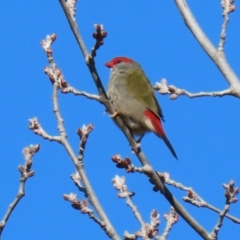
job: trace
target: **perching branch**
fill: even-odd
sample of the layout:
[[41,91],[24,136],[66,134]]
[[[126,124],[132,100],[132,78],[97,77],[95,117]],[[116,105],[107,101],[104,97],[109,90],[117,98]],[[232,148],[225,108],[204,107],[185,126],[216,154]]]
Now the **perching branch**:
[[21,198],[25,196],[25,183],[27,180],[29,178],[33,176],[34,176],[35,171],[31,170],[32,162],[32,158],[34,155],[34,154],[38,152],[40,148],[40,147],[39,143],[38,145],[30,145],[29,147],[25,147],[22,152],[24,156],[25,160],[25,165],[19,165],[19,167],[18,168],[21,174],[20,181],[20,185],[17,196],[16,197],[12,203],[9,206],[5,215],[1,221],[0,224],[0,238],[5,226],[6,226],[7,222],[9,218],[13,212],[18,203],[20,202]]
[[[208,232],[196,221],[174,197],[160,179],[156,173],[152,168],[144,154],[132,135],[127,127],[122,120],[120,116],[116,116],[115,120],[118,125],[128,140],[130,144],[135,152],[138,158],[143,166],[148,166],[147,170],[145,173],[158,188],[161,194],[165,195],[164,196],[174,208],[179,215],[186,221],[187,221],[189,225],[205,239],[210,239]],[[59,0],[62,7],[75,37],[91,74],[101,97],[107,110],[112,115],[115,111],[107,96],[101,80],[98,74],[97,70],[95,66],[94,61],[88,61],[91,59],[80,33],[77,25],[74,19],[72,18],[69,10],[65,3],[65,0]]]

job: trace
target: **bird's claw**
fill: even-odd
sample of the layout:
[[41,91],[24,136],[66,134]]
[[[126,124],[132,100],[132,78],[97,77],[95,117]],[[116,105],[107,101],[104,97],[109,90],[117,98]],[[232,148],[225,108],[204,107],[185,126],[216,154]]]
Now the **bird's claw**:
[[120,113],[116,111],[112,114],[110,114],[110,117],[113,118],[117,117],[119,114]]

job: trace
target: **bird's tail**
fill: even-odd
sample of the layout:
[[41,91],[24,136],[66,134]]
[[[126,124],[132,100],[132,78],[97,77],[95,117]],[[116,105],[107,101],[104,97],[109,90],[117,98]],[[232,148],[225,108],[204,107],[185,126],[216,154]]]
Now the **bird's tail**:
[[165,134],[162,136],[161,137],[171,152],[173,156],[177,159],[178,159],[178,158],[175,151],[170,142]]
[[[146,121],[146,125],[148,126],[149,130],[154,132],[157,136],[161,138],[165,143],[175,158],[178,159],[176,154],[170,142],[164,132],[160,117],[155,114],[155,113],[148,109],[144,112],[144,116],[145,116],[147,120]],[[150,125],[148,121],[148,120],[150,120]]]

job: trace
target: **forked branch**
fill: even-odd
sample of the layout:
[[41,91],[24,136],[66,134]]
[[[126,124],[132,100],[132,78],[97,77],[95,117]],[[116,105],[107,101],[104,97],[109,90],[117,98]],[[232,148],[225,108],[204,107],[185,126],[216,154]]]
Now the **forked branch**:
[[[181,14],[186,25],[192,33],[203,49],[212,60],[229,84],[230,85],[229,89],[221,92],[215,92],[220,94],[217,96],[230,95],[240,98],[240,83],[239,79],[228,63],[225,56],[224,51],[224,47],[226,36],[226,32],[227,24],[229,20],[227,15],[232,12],[237,8],[233,4],[234,0],[222,0],[221,3],[222,4],[224,21],[222,27],[219,44],[217,48],[215,47],[202,30],[187,4],[187,0],[174,0]],[[200,96],[200,95],[204,96],[204,94],[195,94],[195,96]],[[189,95],[187,94],[180,94],[183,95]],[[207,93],[206,96],[210,96]]]

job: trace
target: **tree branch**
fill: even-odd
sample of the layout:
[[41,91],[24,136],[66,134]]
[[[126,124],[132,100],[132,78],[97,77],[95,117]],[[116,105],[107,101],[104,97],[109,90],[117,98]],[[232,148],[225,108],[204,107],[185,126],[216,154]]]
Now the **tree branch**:
[[226,35],[227,25],[229,21],[229,17],[228,16],[231,12],[235,11],[236,7],[233,3],[235,1],[229,0],[222,0],[221,3],[223,10],[223,14],[224,21],[222,25],[222,31],[221,29],[220,39],[217,51],[223,54],[224,54],[224,43],[225,45]]
[[235,203],[239,200],[235,197],[239,192],[239,188],[234,188],[234,182],[232,179],[229,184],[223,184],[223,186],[226,190],[225,193],[226,201],[224,209],[219,213],[219,219],[211,234],[213,240],[217,240],[218,238],[218,234],[220,229],[223,225],[223,220],[227,213],[230,209],[230,205],[233,203]]
[[34,172],[35,171],[31,170],[32,162],[32,158],[36,152],[38,152],[40,148],[40,147],[39,143],[38,145],[30,145],[29,147],[25,147],[23,150],[23,154],[25,159],[25,166],[19,165],[18,170],[19,168],[20,173],[21,173],[19,190],[17,195],[13,202],[10,204],[5,215],[0,223],[0,238],[1,240],[1,235],[6,225],[8,220],[13,212],[15,208],[22,198],[23,197],[25,196],[25,183],[29,177],[30,177],[34,176]]
[[68,87],[62,89],[61,92],[64,93],[72,93],[76,96],[84,96],[89,99],[99,101],[101,104],[102,102],[102,101],[99,95],[94,94],[90,94],[84,91],[80,91],[76,89],[73,87],[68,86]]
[[90,218],[99,225],[102,229],[106,230],[106,225],[104,221],[102,221],[95,216],[93,210],[89,208],[86,200],[81,200],[81,201],[77,199],[77,195],[75,193],[72,193],[68,194],[64,194],[63,197],[66,201],[68,201],[72,203],[72,207],[76,210],[78,210],[83,214],[88,214],[89,218]]
[[221,97],[227,95],[231,95],[236,96],[232,94],[232,90],[230,88],[225,90],[220,91],[208,92],[191,93],[184,89],[177,88],[176,86],[172,85],[167,85],[167,81],[166,79],[162,79],[161,82],[156,82],[154,89],[160,93],[161,94],[168,94],[170,95],[170,99],[173,100],[177,99],[179,96],[184,95],[190,97],[188,98],[204,97],[202,96]]
[[140,237],[144,239],[149,239],[156,238],[159,231],[158,227],[160,222],[159,219],[160,215],[158,214],[157,210],[153,210],[151,213],[150,217],[151,221],[150,223],[145,223],[140,213],[137,208],[133,203],[132,198],[135,194],[136,193],[130,192],[129,193],[126,183],[125,177],[119,177],[117,174],[112,180],[113,185],[115,189],[119,191],[118,196],[120,198],[124,198],[126,199],[126,203],[131,209],[135,217],[139,222],[141,226],[140,230],[139,230],[133,234],[130,234],[126,231],[124,234],[124,239],[127,240],[135,240],[139,238],[137,237]]
[[[190,9],[187,4],[186,0],[174,0],[181,14],[186,25],[192,33],[201,46],[207,54],[212,60],[218,68],[228,82],[231,87],[230,86],[231,92],[231,94],[239,98],[240,98],[240,86],[239,79],[232,69],[231,68],[226,59],[222,51],[218,51],[211,42],[202,30],[197,21],[194,17]],[[221,42],[221,46],[223,44],[222,40]]]
[[[67,84],[62,75],[61,71],[56,67],[56,63],[54,61],[52,52],[51,45],[56,39],[56,34],[50,35],[52,36],[47,36],[46,40],[42,41],[41,44],[47,56],[49,63],[50,67],[45,70],[53,84],[53,92],[52,97],[53,105],[53,109],[57,122],[58,126],[59,136],[53,137],[46,133],[41,127],[36,118],[30,120],[30,124],[29,128],[39,135],[44,136],[50,140],[55,140],[62,144],[70,157],[80,177],[84,184],[86,196],[87,196],[89,201],[95,209],[97,213],[101,220],[100,222],[94,217],[92,213],[90,215],[95,222],[101,223],[100,225],[109,237],[115,240],[119,240],[120,238],[109,220],[98,200],[88,178],[84,169],[83,162],[83,150],[80,149],[80,154],[82,154],[82,157],[77,157],[74,152],[67,139],[67,133],[64,126],[64,121],[61,115],[59,106],[58,97],[58,90],[66,88]],[[73,201],[77,201],[76,197],[72,197]],[[85,145],[81,147],[85,148]]]
[[172,206],[170,209],[170,213],[168,214],[164,214],[165,219],[167,223],[163,233],[159,239],[160,240],[166,240],[174,224],[177,223],[178,219],[179,219],[177,214],[176,213],[174,208]]

